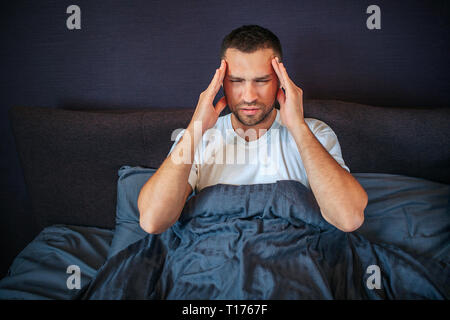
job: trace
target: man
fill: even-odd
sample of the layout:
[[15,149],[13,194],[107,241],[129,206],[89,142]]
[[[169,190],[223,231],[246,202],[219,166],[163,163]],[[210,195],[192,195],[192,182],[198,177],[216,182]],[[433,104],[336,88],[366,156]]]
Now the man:
[[[205,187],[219,183],[240,184],[269,183],[279,180],[298,180],[311,190],[317,201],[324,219],[342,231],[349,232],[356,230],[364,222],[364,212],[368,199],[366,192],[345,166],[337,138],[332,129],[320,120],[304,118],[303,111],[302,91],[290,78],[282,61],[282,52],[279,40],[270,30],[251,24],[234,30],[223,39],[221,63],[207,89],[200,94],[199,100],[191,121],[185,130],[179,136],[167,158],[142,188],[138,200],[141,227],[148,233],[162,233],[177,221],[188,197],[194,190],[198,192]],[[260,153],[250,155],[255,144],[270,145],[271,155],[263,154],[264,161],[249,162],[252,157],[261,160]],[[225,139],[219,147],[208,136],[209,128],[221,132]],[[239,150],[250,157],[243,163],[216,160],[220,157],[235,160]],[[222,85],[225,94],[214,107],[213,101]],[[232,114],[218,117],[227,104]],[[211,152],[206,152],[211,143],[217,147]],[[280,106],[279,111],[275,107],[277,100]]]

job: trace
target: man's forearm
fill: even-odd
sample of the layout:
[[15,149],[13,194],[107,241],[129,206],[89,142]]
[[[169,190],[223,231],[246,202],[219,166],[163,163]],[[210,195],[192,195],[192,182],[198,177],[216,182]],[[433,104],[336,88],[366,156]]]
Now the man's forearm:
[[194,159],[195,152],[197,145],[201,142],[204,132],[214,126],[223,110],[227,105],[227,101],[224,96],[214,105],[213,103],[214,99],[222,85],[226,73],[227,63],[222,58],[220,68],[216,69],[214,76],[206,90],[200,93],[199,99],[190,123],[180,140],[160,167],[142,188],[138,198],[138,208],[140,212],[140,224],[143,229],[150,233],[162,233],[177,221],[184,206],[185,200],[189,192],[192,188],[188,185],[188,180]]
[[141,225],[145,231],[152,233],[160,233],[164,231],[177,221],[184,205],[187,184],[193,161],[196,148],[202,137],[201,128],[194,137],[194,130],[193,126],[188,126],[182,137],[160,167],[141,189],[138,200],[138,206],[140,213],[140,219]]
[[305,122],[290,131],[295,140],[305,168],[311,189],[319,205],[324,219],[338,228],[343,231],[350,232],[356,229],[363,223],[364,217],[364,210],[367,204],[367,195],[365,191],[355,178],[346,170],[342,168],[317,139]]

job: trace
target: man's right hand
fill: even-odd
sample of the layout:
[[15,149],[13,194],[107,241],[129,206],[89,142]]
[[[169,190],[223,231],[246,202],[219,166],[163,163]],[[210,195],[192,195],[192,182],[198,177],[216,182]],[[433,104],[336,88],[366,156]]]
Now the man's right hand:
[[223,82],[226,72],[227,64],[226,66],[226,61],[222,59],[221,62],[220,68],[216,70],[215,74],[212,80],[207,89],[200,94],[199,100],[193,116],[189,126],[193,126],[196,121],[201,121],[202,127],[202,134],[207,130],[211,128],[215,125],[220,114],[227,104],[226,98],[222,97],[217,103],[215,107],[213,105],[213,101],[219,90]]

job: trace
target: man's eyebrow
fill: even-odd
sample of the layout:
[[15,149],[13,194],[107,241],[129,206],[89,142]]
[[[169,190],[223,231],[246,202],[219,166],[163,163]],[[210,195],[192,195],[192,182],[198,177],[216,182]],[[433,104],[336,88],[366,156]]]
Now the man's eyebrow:
[[[267,79],[271,77],[271,74],[267,74],[269,75],[265,75],[261,77],[254,78],[253,80],[263,80]],[[236,76],[230,75],[227,76],[230,78],[231,78],[239,80],[243,80],[245,79]]]

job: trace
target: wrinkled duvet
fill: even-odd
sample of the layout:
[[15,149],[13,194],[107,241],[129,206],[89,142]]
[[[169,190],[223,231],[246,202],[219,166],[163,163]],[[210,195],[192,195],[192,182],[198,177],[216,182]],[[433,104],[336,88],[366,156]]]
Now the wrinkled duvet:
[[368,174],[358,179],[367,190],[371,189],[363,226],[353,233],[342,232],[323,219],[313,193],[299,182],[288,180],[256,185],[217,185],[206,188],[188,201],[177,223],[160,235],[148,235],[108,259],[99,270],[94,278],[77,296],[82,299],[446,299],[450,298],[450,272],[449,268],[450,246],[449,186],[435,183],[414,185],[398,176],[386,183],[375,175]]

